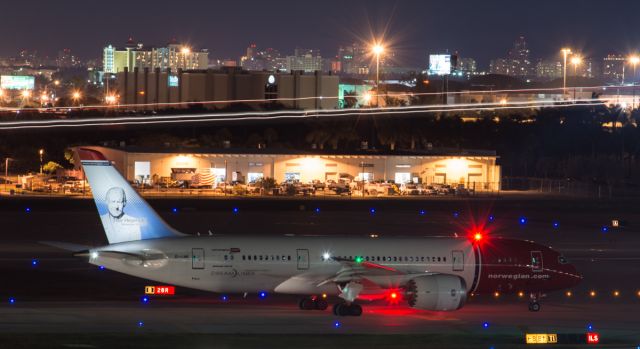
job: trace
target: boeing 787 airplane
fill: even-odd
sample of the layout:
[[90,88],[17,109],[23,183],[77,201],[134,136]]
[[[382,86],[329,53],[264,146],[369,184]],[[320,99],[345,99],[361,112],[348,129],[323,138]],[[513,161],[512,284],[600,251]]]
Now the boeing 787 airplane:
[[529,311],[540,311],[539,298],[549,292],[573,287],[582,279],[574,267],[559,253],[547,247],[528,241],[484,237],[480,234],[456,238],[349,237],[261,236],[191,236],[179,232],[166,224],[125,179],[101,152],[81,147],[77,151],[90,186],[109,244],[75,254],[89,257],[89,263],[129,275],[187,288],[224,293],[248,293],[271,292],[303,296],[298,306],[304,310],[324,310],[329,307],[326,299],[317,295],[325,294],[339,300],[332,308],[336,316],[360,316],[363,310],[358,300],[388,297],[390,293],[413,308],[434,311],[452,311],[462,308],[470,293],[524,293],[530,296]]

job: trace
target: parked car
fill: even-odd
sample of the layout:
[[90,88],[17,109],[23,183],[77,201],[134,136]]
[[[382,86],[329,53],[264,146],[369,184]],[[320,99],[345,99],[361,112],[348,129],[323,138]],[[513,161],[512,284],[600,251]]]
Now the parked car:
[[310,184],[312,185],[315,190],[325,190],[326,186],[327,185],[323,182],[319,180],[313,180]]
[[417,185],[418,184],[408,183],[404,183],[400,185],[400,191],[401,195],[422,195],[422,188]]
[[328,180],[327,183],[327,189],[330,190],[334,191],[337,195],[348,194],[351,192],[349,184],[347,181],[343,180],[336,181],[332,180]]

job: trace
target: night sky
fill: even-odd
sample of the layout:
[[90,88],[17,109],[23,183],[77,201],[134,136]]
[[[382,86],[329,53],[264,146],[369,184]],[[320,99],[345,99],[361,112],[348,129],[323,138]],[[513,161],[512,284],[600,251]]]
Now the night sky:
[[152,1],[118,0],[99,1],[91,0],[25,0],[20,1],[4,1],[0,7],[2,18],[0,22],[0,56],[13,55],[20,49],[34,49],[51,55],[63,48],[69,47],[82,58],[99,58],[103,44],[111,43],[121,46],[130,35],[148,45],[161,45],[174,38],[211,51],[211,57],[239,57],[249,43],[254,42],[260,47],[273,47],[290,54],[296,46],[320,48],[324,57],[334,56],[340,44],[369,39],[376,33],[383,34],[398,53],[398,63],[407,66],[426,65],[426,52],[447,49],[478,60],[483,69],[490,59],[504,56],[516,37],[522,34],[526,36],[534,57],[549,57],[557,53],[561,46],[566,45],[582,50],[585,56],[598,57],[610,52],[629,52],[640,46],[640,30],[636,24],[640,14],[640,0],[454,0],[386,0],[232,0],[158,0]]

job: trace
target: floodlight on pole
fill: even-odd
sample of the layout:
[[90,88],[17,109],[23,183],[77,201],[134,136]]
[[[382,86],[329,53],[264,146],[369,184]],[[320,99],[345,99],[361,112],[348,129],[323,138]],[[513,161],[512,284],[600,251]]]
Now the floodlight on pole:
[[567,62],[568,54],[569,56],[572,52],[570,48],[564,48],[560,51],[563,53],[564,60],[563,67],[563,98],[566,92],[566,76],[567,66]]

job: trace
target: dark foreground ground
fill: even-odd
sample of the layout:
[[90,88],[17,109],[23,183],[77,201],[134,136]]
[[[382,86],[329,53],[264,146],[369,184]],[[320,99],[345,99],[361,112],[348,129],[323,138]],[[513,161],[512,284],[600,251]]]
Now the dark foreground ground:
[[[634,202],[619,202],[525,198],[489,200],[302,200],[155,200],[150,202],[170,224],[187,233],[274,235],[284,234],[393,235],[434,236],[465,234],[471,227],[484,225],[489,234],[535,240],[563,251],[585,277],[584,282],[572,291],[572,295],[554,294],[545,299],[541,313],[528,313],[526,303],[515,296],[480,295],[472,298],[461,311],[450,313],[437,313],[412,310],[401,306],[389,307],[383,304],[364,304],[365,312],[361,318],[335,318],[328,312],[300,312],[293,297],[272,295],[261,301],[254,295],[229,295],[229,300],[223,301],[220,295],[181,289],[176,297],[169,299],[153,298],[148,305],[139,301],[147,282],[91,266],[65,252],[37,243],[43,239],[98,246],[107,243],[91,200],[2,198],[0,205],[0,348],[182,348],[291,347],[322,348],[339,345],[351,348],[444,348],[512,348],[522,346],[524,332],[559,333],[570,340],[586,333],[589,326],[600,335],[605,347],[635,348],[640,342],[640,278],[640,206]],[[611,227],[613,218],[622,222],[623,228]]]

